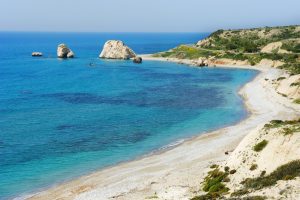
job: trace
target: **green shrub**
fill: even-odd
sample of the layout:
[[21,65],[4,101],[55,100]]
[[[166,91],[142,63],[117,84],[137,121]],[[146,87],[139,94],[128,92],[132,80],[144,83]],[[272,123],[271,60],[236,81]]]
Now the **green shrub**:
[[280,180],[284,180],[288,178],[289,181],[292,178],[299,177],[300,175],[300,160],[295,160],[279,167],[269,175],[268,176],[253,178],[249,178],[242,182],[245,188],[246,189],[250,188],[255,190],[274,185]]
[[210,166],[211,169],[216,168],[220,167],[218,166],[220,165],[214,164]]
[[255,168],[256,170],[258,166],[257,165],[257,164],[252,164],[250,168],[251,171],[255,170]]
[[277,80],[278,81],[286,79],[286,77],[281,77],[277,78]]
[[297,86],[300,86],[300,82],[296,82],[289,85],[292,87]]
[[261,177],[265,176],[266,172],[265,170],[261,172],[260,177]]
[[295,103],[300,104],[300,97],[299,99],[295,99],[294,102]]
[[293,134],[294,130],[292,128],[286,127],[282,129],[282,133],[285,135],[289,135]]
[[249,190],[245,189],[242,189],[238,190],[232,193],[231,195],[232,197],[235,196],[242,196],[249,193]]
[[254,151],[259,152],[263,150],[266,146],[268,143],[268,141],[266,140],[264,140],[256,144],[253,148]]
[[227,180],[226,179],[228,175],[228,173],[218,170],[220,169],[215,169],[212,171],[208,172],[208,174],[206,178],[204,180],[203,186],[203,190],[209,194],[215,196],[219,196],[227,192],[228,192],[229,189],[227,188],[223,182]]

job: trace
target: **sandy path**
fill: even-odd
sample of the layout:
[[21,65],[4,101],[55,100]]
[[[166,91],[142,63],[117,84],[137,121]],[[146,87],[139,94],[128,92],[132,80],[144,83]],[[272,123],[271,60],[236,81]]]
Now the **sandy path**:
[[[95,199],[99,200],[112,199],[124,200],[143,199],[174,199],[179,200],[188,199],[193,196],[200,188],[200,182],[208,168],[213,163],[224,161],[228,157],[224,152],[233,150],[242,139],[242,138],[259,125],[267,122],[273,119],[291,119],[300,115],[300,106],[292,103],[287,99],[276,93],[271,83],[265,80],[266,78],[272,80],[280,76],[283,72],[279,70],[271,68],[255,68],[262,71],[254,80],[243,87],[240,92],[244,99],[247,107],[252,114],[249,118],[236,125],[225,128],[203,135],[194,138],[170,150],[133,161],[114,166],[64,184],[49,189],[33,196],[29,199],[72,199],[83,200]],[[144,60],[153,60],[153,58],[143,56]],[[162,61],[167,59],[154,59]],[[185,63],[189,64],[187,60]]]

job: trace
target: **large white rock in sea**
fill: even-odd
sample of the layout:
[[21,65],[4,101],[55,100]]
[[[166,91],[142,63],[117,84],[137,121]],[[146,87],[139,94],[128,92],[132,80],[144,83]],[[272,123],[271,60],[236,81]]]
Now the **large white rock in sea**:
[[73,58],[75,56],[72,50],[65,44],[60,44],[59,46],[58,44],[57,52],[57,56],[60,58]]
[[110,40],[105,43],[102,51],[99,56],[100,58],[113,59],[128,59],[136,57],[136,55],[132,49],[131,49],[127,46],[121,41],[117,40]]

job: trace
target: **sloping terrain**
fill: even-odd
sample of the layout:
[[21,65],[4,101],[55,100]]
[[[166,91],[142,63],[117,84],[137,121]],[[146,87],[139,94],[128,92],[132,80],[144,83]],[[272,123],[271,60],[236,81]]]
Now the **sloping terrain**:
[[262,127],[259,127],[246,136],[226,161],[219,166],[215,164],[211,166],[212,170],[210,171],[202,184],[206,194],[195,197],[194,200],[223,198],[230,199],[300,199],[300,120],[289,121],[274,120]]

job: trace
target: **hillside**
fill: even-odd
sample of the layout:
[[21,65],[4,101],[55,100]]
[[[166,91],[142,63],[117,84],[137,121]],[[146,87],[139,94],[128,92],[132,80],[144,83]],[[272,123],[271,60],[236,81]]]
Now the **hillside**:
[[243,61],[244,64],[255,65],[263,64],[267,62],[274,67],[279,67],[287,70],[292,74],[300,74],[300,26],[286,26],[282,27],[270,27],[249,29],[231,30],[219,30],[213,33],[209,36],[193,45],[182,45],[166,52],[159,53],[154,56],[159,57],[164,57],[184,59],[206,59],[209,65],[213,65],[218,64],[218,60],[223,59],[229,59],[237,61]]
[[245,199],[252,200],[275,199],[300,199],[300,150],[300,120],[289,121],[274,120],[264,126],[258,128],[247,135],[226,161],[218,165],[215,164],[211,166],[211,170],[202,183],[202,191],[207,192],[192,199],[194,200],[217,199]]
[[237,53],[256,53],[260,52],[267,53],[300,53],[300,26],[285,26],[287,27],[261,28],[252,29],[230,30],[219,30],[211,34],[208,38],[198,42],[196,46],[209,49],[231,51]]

